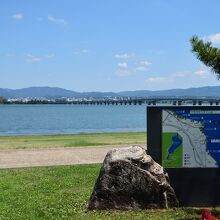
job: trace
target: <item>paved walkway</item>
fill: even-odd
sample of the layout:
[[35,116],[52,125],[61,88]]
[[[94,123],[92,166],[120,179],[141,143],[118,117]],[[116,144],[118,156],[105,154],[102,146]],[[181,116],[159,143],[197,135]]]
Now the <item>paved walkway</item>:
[[[116,148],[123,148],[129,146],[116,146],[112,147],[90,147],[60,148],[38,149],[20,149],[0,150],[0,168],[11,168],[24,167],[47,166],[62,165],[85,164],[102,163],[105,156],[109,150]],[[145,147],[144,145],[141,146]]]

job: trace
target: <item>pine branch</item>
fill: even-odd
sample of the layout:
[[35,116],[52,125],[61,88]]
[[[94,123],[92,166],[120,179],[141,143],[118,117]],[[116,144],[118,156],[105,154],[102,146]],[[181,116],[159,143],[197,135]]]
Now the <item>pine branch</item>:
[[212,48],[211,42],[204,42],[204,41],[199,39],[197,36],[193,36],[190,40],[192,47],[192,52],[196,55],[199,60],[203,62],[206,66],[210,67],[213,73],[214,72],[216,74],[218,79],[220,79],[220,49],[213,47]]

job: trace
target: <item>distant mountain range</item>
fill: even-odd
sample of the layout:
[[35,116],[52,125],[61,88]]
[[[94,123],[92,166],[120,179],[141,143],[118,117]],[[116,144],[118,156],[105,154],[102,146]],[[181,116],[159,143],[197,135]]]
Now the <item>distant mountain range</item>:
[[199,97],[203,96],[205,97],[216,96],[220,96],[220,86],[208,86],[206,87],[193,88],[183,89],[175,89],[155,91],[146,90],[128,91],[124,91],[116,93],[112,92],[77,92],[56,87],[32,87],[20,89],[6,89],[0,88],[0,96],[7,98],[28,98],[26,97],[33,98],[59,98],[63,97],[70,98],[86,98],[91,97],[95,98],[116,97],[154,97],[158,96],[173,97],[180,96],[195,97]]

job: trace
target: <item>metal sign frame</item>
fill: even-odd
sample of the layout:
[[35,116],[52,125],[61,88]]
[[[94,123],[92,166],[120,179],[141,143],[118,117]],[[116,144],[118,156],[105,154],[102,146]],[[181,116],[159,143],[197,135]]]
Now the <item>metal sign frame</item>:
[[[195,206],[199,207],[210,206],[215,206],[220,205],[220,192],[219,188],[220,184],[220,168],[166,168],[166,170],[169,175],[170,181],[176,193],[179,200],[181,206]],[[157,163],[162,164],[162,110],[172,110],[176,109],[185,110],[220,110],[220,106],[147,106],[147,152]]]

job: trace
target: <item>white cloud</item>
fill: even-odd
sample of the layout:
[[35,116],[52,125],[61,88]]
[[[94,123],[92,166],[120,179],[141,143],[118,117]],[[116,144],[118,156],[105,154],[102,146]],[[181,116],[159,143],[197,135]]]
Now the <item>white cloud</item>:
[[128,68],[128,64],[125,62],[121,63],[118,63],[118,67],[121,68]]
[[115,76],[120,77],[125,77],[129,75],[130,75],[130,71],[125,69],[119,69],[121,70],[117,70],[114,74]]
[[195,72],[194,71],[193,76],[194,76],[202,78],[207,78],[208,76],[208,74],[203,70],[199,70]]
[[127,54],[128,53],[124,53],[122,54],[117,54],[116,53],[115,58],[122,59],[128,59],[132,56]]
[[145,82],[150,83],[157,83],[160,82],[158,83],[163,82],[168,79],[165,77],[151,77],[147,79],[146,78]]
[[56,18],[52,16],[49,16],[47,17],[50,22],[53,22],[59,24],[66,25],[67,23],[64,19]]
[[220,33],[216,33],[218,34],[209,35],[209,36],[204,39],[206,39],[211,42],[214,43],[215,43],[219,44],[220,42]]
[[[117,64],[118,68],[118,70],[113,74],[116,76],[124,77],[129,75],[142,72],[146,72],[150,70],[149,69],[148,67],[151,63],[151,62],[145,59],[140,60],[134,53],[130,54],[126,53],[121,53],[123,54],[117,54],[116,53],[115,58],[127,61],[129,59],[129,65],[129,67],[127,62],[120,62]],[[128,58],[133,58],[131,59]]]
[[148,66],[152,64],[152,63],[147,60],[142,60],[144,61],[140,61],[140,65]]
[[171,75],[171,77],[176,78],[181,78],[186,77],[190,75],[190,72],[188,71],[184,71],[180,72],[177,72]]
[[81,53],[82,52],[83,53],[87,53],[91,52],[87,49],[82,49]]
[[143,66],[140,66],[136,67],[134,71],[137,72],[147,72],[149,69],[147,67]]
[[192,80],[192,77],[207,78],[209,76],[207,72],[205,70],[199,69],[201,70],[198,70],[194,72],[190,71],[192,72],[188,71],[178,72],[170,75],[169,77],[172,78],[176,79],[179,78],[189,78],[187,79],[191,78]]
[[28,63],[32,63],[44,61],[46,59],[50,59],[54,57],[56,55],[52,54],[48,54],[41,56],[37,56],[30,54],[26,54],[25,62],[26,61]]
[[186,88],[193,87],[206,86],[209,82],[213,82],[212,83],[216,81],[214,74],[213,74],[202,69],[200,69],[196,71],[185,71],[168,74],[161,76],[152,76],[146,79],[145,82],[148,86],[149,88],[147,89],[156,89],[154,88],[160,89],[179,88]]
[[42,61],[42,58],[29,54],[27,54],[26,57],[25,61],[29,63],[39,62]]
[[12,18],[16,20],[22,20],[24,18],[23,14],[19,13],[17,14],[12,15]]
[[73,52],[75,55],[83,54],[87,54],[90,53],[90,50],[86,49],[80,49],[82,50],[77,50]]
[[132,74],[141,72],[145,72],[149,71],[149,69],[146,65],[146,64],[149,65],[149,61],[148,63],[144,62],[145,65],[139,66],[135,66],[133,62],[133,67],[129,67],[127,62],[122,62],[117,64],[117,65],[119,69],[113,74],[116,76],[124,77]]
[[39,62],[43,60],[42,59],[38,57],[28,57],[30,58],[26,58],[26,62],[29,63]]
[[138,72],[144,72],[148,71],[148,68],[147,68],[143,66],[138,67],[134,68],[128,68],[128,66],[126,62],[122,63],[118,63],[118,67],[121,68],[117,70],[114,74],[115,76],[124,77],[125,77]]

